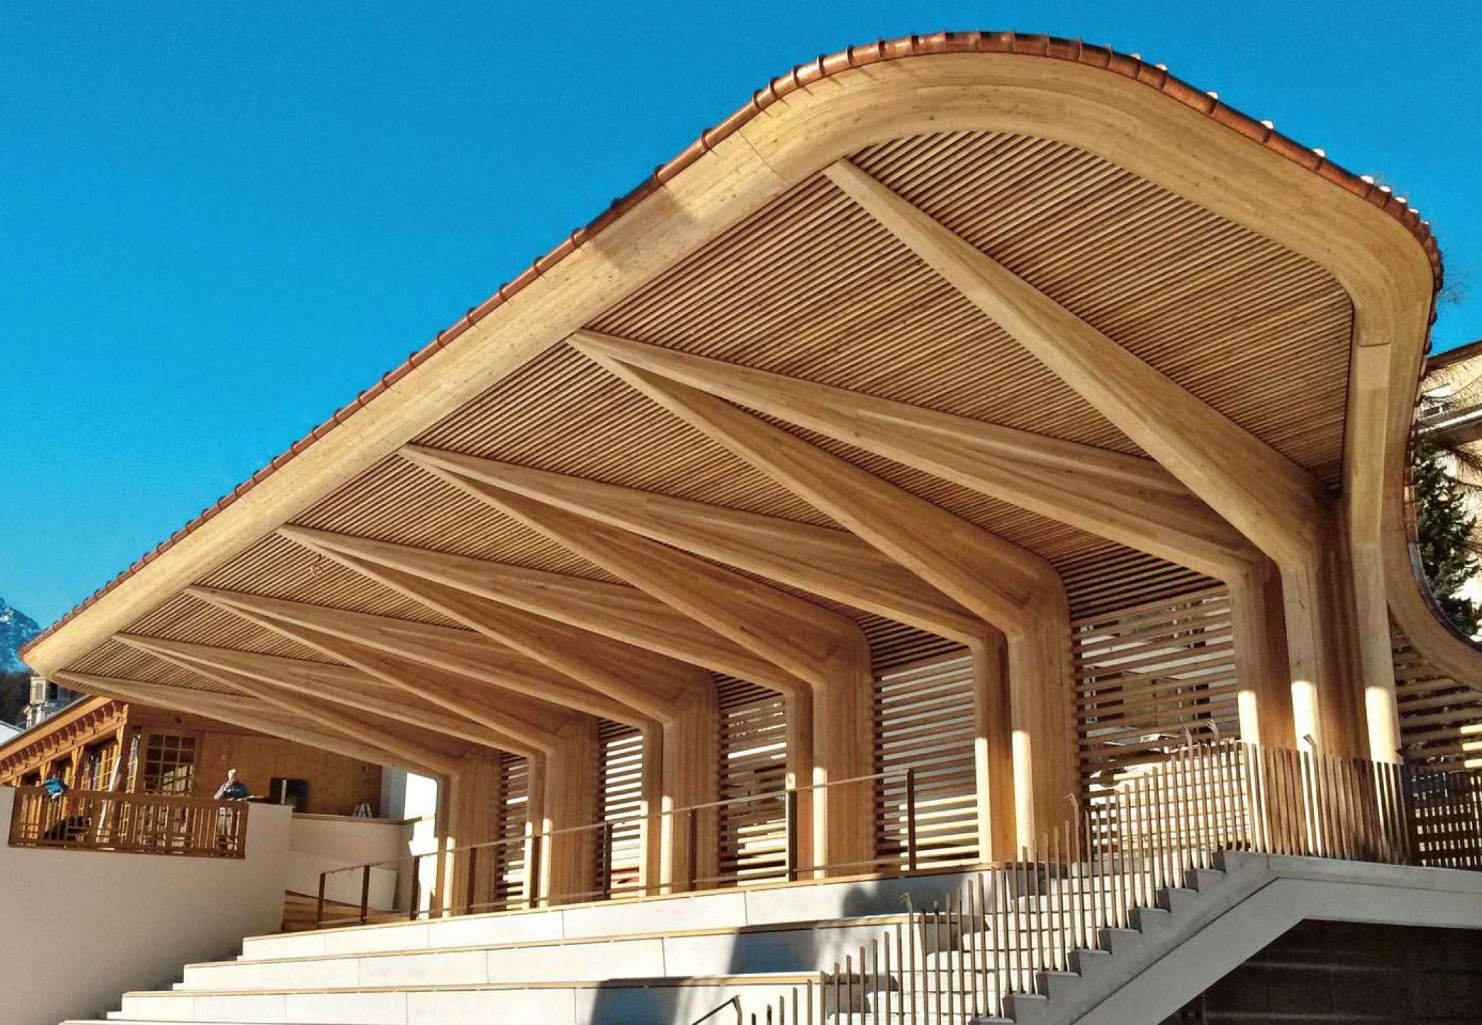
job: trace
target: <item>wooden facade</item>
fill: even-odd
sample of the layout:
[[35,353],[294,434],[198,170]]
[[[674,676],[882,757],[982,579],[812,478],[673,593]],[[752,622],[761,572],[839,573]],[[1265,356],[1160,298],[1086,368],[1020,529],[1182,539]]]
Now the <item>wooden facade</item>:
[[[1406,446],[1439,267],[1428,233],[1404,204],[1141,62],[1062,42],[967,33],[855,51],[779,81],[642,190],[476,310],[387,384],[27,649],[27,659],[70,687],[178,708],[449,781],[444,835],[460,846],[497,845],[504,899],[516,879],[551,899],[599,893],[626,880],[655,891],[798,874],[891,870],[906,858],[975,862],[1010,857],[1058,825],[1069,806],[1164,758],[1195,733],[1394,763],[1403,742],[1390,623],[1459,689],[1482,688],[1482,658],[1435,616],[1414,576],[1405,513]],[[506,783],[519,759],[529,840],[516,860]],[[602,861],[620,808],[645,820]],[[466,877],[452,899],[478,902]]]
[[84,699],[0,747],[0,786],[35,786],[55,773],[73,790],[175,795],[179,797],[209,798],[232,767],[256,795],[274,801],[284,796],[270,793],[273,779],[303,783],[301,812],[349,815],[362,803],[378,814],[383,770],[378,765],[189,714],[101,697]]

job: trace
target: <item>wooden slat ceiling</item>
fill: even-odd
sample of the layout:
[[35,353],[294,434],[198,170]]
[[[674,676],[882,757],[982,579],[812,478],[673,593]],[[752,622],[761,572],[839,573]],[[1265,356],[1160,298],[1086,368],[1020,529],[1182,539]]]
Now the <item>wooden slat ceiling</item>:
[[[1338,482],[1342,457],[1351,308],[1341,287],[1317,265],[1088,153],[1055,142],[1006,134],[958,133],[896,140],[853,155],[860,166],[1329,484]],[[590,323],[603,332],[1124,452],[1139,450],[819,175],[797,187]],[[832,525],[829,519],[563,345],[538,356],[415,440],[419,443],[813,524]],[[394,456],[329,495],[298,520],[302,525],[601,580],[611,575]],[[271,536],[251,546],[199,583],[447,626],[441,615]],[[817,445],[1081,574],[1129,557],[1126,549],[897,464],[789,427]],[[134,632],[319,661],[326,657],[190,598],[178,597],[131,625]],[[109,641],[69,668],[202,686],[205,682]]]

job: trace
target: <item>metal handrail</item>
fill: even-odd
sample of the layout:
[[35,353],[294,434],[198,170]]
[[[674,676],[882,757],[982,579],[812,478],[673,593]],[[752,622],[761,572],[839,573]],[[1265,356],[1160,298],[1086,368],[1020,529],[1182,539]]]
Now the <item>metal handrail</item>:
[[[906,872],[917,872],[919,864],[916,824],[915,768],[907,768],[769,791],[649,813],[624,816],[593,823],[536,832],[415,855],[321,871],[317,900],[316,921],[323,925],[329,877],[354,872],[362,874],[358,920],[363,925],[370,919],[369,895],[372,869],[411,864],[411,894],[406,917],[420,918],[420,867],[424,858],[443,856],[470,858],[469,876],[477,865],[480,851],[531,844],[532,864],[525,866],[525,875],[538,878],[540,850],[551,838],[579,833],[605,831],[610,839],[601,852],[603,857],[611,858],[611,835],[619,826],[655,824],[666,818],[685,816],[692,851],[698,813],[746,804],[778,800],[784,807],[784,876],[794,882],[806,873],[829,869],[875,867],[891,858],[877,858],[870,861],[833,864],[802,864],[798,849],[800,795],[847,786],[898,778],[904,783],[906,794]],[[601,877],[609,884],[600,889],[561,895],[564,901],[612,898],[610,862]],[[689,858],[690,875],[683,881],[686,889],[695,889],[699,884],[719,882],[730,877],[703,878],[695,874],[695,858]],[[491,909],[491,903],[474,901],[471,894],[459,913],[470,914]],[[527,907],[535,907],[537,898],[527,902]]]
[[743,1010],[739,996],[734,996],[695,1020],[691,1025],[701,1025],[729,1007],[733,1008],[735,1012],[737,1025],[743,1025],[744,1021]]

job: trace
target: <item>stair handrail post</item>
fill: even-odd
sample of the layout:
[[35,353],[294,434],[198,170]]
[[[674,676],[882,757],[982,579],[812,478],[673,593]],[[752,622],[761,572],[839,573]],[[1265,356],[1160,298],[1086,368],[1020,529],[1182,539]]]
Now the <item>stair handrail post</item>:
[[369,896],[371,875],[371,865],[367,864],[362,869],[361,894],[359,912],[359,924],[366,924],[368,917]]
[[795,786],[787,786],[784,792],[785,869],[786,877],[789,882],[796,881],[798,877],[799,861],[799,792]]
[[613,874],[615,833],[614,824],[610,819],[603,823],[600,836],[600,842],[602,846],[600,892],[602,900],[611,899],[613,892]]
[[698,886],[698,868],[699,838],[698,821],[699,809],[692,807],[686,810],[686,838],[685,842],[686,860],[685,892],[693,892]]
[[419,909],[421,893],[420,874],[420,867],[423,854],[414,854],[411,859],[411,872],[408,916],[409,920],[414,921],[419,917]]
[[319,879],[316,908],[316,926],[323,926],[324,922],[324,910],[326,898],[327,871],[319,873]]
[[467,853],[467,868],[465,886],[465,914],[470,915],[474,913],[476,892],[476,874],[478,861],[477,856],[478,846],[471,846],[466,849]]
[[910,767],[905,770],[905,781],[907,844],[907,868],[909,873],[916,873],[918,865],[915,767]]

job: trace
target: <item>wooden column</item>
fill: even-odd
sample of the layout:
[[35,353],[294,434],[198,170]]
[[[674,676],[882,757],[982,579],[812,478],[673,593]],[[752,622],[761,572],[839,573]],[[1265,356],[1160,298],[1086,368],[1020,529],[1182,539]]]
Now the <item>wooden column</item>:
[[686,888],[688,879],[711,879],[716,875],[718,846],[713,809],[695,818],[694,847],[690,846],[689,814],[672,814],[677,810],[712,803],[717,799],[718,775],[718,710],[714,686],[685,699],[661,731],[659,764],[646,763],[646,773],[657,773],[660,795],[653,809],[661,813],[656,822],[658,869],[656,877],[660,892],[677,892]]
[[499,752],[484,750],[470,753],[457,760],[457,773],[450,779],[449,844],[459,849],[454,853],[449,893],[454,907],[460,909],[486,901],[494,862],[494,850],[481,847],[471,860],[467,848],[496,839],[498,826],[497,805],[499,797]]
[[1235,663],[1239,687],[1238,702],[1241,737],[1248,741],[1276,747],[1290,747],[1294,735],[1289,660],[1286,648],[1285,612],[1279,571],[1269,560],[1263,559],[1251,564],[1244,574],[1232,575],[1228,580]]
[[599,742],[596,718],[582,716],[558,731],[562,742],[545,757],[543,791],[542,833],[549,834],[543,838],[540,869],[542,874],[541,895],[546,902],[554,904],[589,898],[596,887],[596,830],[575,828],[592,825],[596,820]]
[[975,764],[979,852],[982,861],[1007,860],[1017,856],[1018,818],[1015,812],[1016,792],[1006,646],[1003,635],[987,635],[968,645],[973,667],[975,738]]

